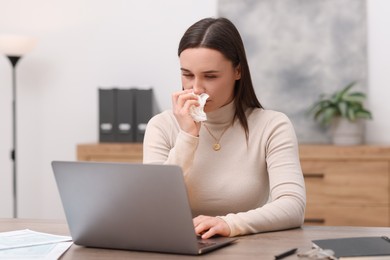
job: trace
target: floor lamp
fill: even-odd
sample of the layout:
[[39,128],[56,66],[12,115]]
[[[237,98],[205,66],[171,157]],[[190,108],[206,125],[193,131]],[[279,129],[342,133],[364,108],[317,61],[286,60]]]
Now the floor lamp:
[[35,45],[35,39],[28,37],[12,35],[2,35],[0,38],[0,53],[3,53],[9,60],[12,66],[12,127],[13,141],[12,143],[13,147],[11,151],[11,159],[13,162],[12,183],[13,203],[13,217],[16,218],[18,217],[18,209],[17,186],[17,121],[17,96],[16,71],[16,67],[20,59],[27,53],[32,50]]

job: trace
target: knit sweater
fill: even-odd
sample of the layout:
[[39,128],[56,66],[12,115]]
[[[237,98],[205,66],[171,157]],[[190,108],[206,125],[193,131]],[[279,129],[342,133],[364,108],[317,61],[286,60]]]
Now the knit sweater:
[[231,231],[230,236],[233,236],[298,227],[303,223],[306,200],[304,181],[300,165],[297,139],[291,122],[283,113],[257,108],[247,112],[249,131],[249,138],[246,139],[245,131],[237,119],[232,125],[235,109],[233,101],[227,105],[215,111],[207,113],[207,126],[212,134],[218,138],[226,127],[227,129],[220,139],[221,150],[217,151],[213,149],[214,139],[202,124],[198,138],[190,135],[181,130],[171,110],[165,111],[153,117],[148,123],[144,140],[144,163],[159,164],[174,164],[182,167],[193,216],[201,215],[218,216],[227,222]]

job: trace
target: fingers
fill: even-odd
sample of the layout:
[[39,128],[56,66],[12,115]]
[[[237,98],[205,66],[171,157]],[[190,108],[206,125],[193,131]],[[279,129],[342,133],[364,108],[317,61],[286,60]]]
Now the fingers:
[[182,130],[194,136],[199,136],[200,124],[195,122],[190,114],[190,107],[194,105],[199,107],[198,98],[192,94],[192,90],[188,89],[187,90],[179,91],[172,94],[172,104],[173,108],[172,109],[181,129]]
[[172,94],[172,101],[173,107],[183,107],[187,100],[188,101],[192,101],[190,100],[197,101],[197,97],[196,97],[193,95],[191,90],[187,89],[188,90],[179,91]]
[[196,234],[201,235],[202,239],[206,239],[211,237],[215,235],[228,236],[230,235],[230,229],[226,222],[222,219],[217,217],[203,216],[202,215],[193,219]]
[[172,94],[172,98],[173,112],[177,115],[179,115],[184,116],[189,115],[190,107],[194,105],[197,106],[199,105],[197,97],[194,96],[190,91],[191,90],[186,90],[182,91],[176,92]]
[[193,219],[193,223],[195,228],[199,225],[205,220],[210,217],[202,215],[201,215],[198,216],[194,218]]

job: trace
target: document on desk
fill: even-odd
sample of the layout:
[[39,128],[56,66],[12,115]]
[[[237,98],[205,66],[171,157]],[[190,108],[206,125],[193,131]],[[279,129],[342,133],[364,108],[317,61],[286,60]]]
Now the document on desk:
[[71,237],[67,236],[62,236],[38,232],[27,229],[21,230],[0,233],[0,259],[58,259],[72,244]]

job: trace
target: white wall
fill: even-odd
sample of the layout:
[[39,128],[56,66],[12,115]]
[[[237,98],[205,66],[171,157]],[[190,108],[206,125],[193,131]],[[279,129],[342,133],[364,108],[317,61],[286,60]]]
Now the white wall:
[[[153,87],[161,108],[168,108],[170,104],[170,93],[180,88],[180,74],[176,50],[181,36],[189,25],[202,18],[216,15],[216,0],[167,0],[163,1],[147,0],[138,1],[132,0],[55,0],[0,0],[0,34],[24,34],[38,37],[37,47],[22,59],[17,67],[18,79],[18,117],[19,217],[63,218],[63,213],[49,163],[53,160],[75,160],[75,148],[78,143],[92,143],[98,140],[97,124],[98,118],[97,87],[102,86],[122,86]],[[11,67],[5,57],[0,56],[0,217],[8,217],[12,216],[11,183],[12,164],[9,155],[11,148]]]
[[[209,16],[215,16],[217,12],[217,0],[167,0],[163,1],[147,0],[138,1],[132,0],[56,0],[0,0],[0,34],[11,33],[32,35],[38,38],[38,44],[35,50],[22,59],[18,66],[18,109],[19,217],[46,218],[63,218],[63,213],[50,166],[51,160],[75,160],[75,148],[77,144],[98,141],[97,124],[98,117],[97,90],[98,86],[137,86],[146,87],[153,86],[161,109],[170,108],[170,93],[180,88],[180,76],[176,51],[179,39],[186,28],[198,19]],[[386,28],[390,21],[390,16],[385,12],[390,9],[390,0],[367,0],[368,6],[369,52],[369,101],[375,118],[368,126],[367,141],[374,143],[383,143],[390,144],[390,122],[388,118],[390,107],[388,100],[390,96],[390,33]],[[11,145],[11,68],[5,57],[0,57],[0,217],[8,217],[12,216],[11,191],[11,174],[12,166],[9,156]]]
[[386,0],[367,0],[368,30],[368,55],[369,69],[368,73],[369,77],[369,104],[375,118],[367,124],[367,129],[366,140],[371,143],[382,144],[380,143],[390,144],[390,57],[390,31],[388,27],[390,24],[390,17],[389,13],[390,7],[390,1]]

